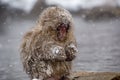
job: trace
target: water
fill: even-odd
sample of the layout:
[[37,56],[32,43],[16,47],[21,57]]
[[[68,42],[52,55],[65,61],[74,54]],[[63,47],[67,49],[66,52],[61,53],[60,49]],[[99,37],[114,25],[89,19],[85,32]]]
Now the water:
[[120,70],[120,38],[120,29],[119,24],[120,26],[119,20],[115,19],[117,20],[102,21],[96,22],[90,21],[92,22],[85,22],[84,20],[77,18],[75,18],[76,23],[76,35],[78,44],[79,52],[77,59],[75,60],[75,64],[74,66],[76,71],[80,70],[95,71],[112,71],[119,72]]
[[[78,16],[74,16],[75,24],[75,35],[77,40],[79,52],[77,55],[77,57],[73,63],[73,71],[109,71],[120,72],[120,29],[119,24],[120,26],[120,20],[98,21],[99,22],[88,21],[90,22],[85,21],[79,17]],[[0,80],[29,80],[27,76],[23,71],[21,61],[20,63],[19,47],[22,36],[22,35],[32,27],[34,26],[35,22],[35,20],[31,19],[13,18],[12,21],[9,22],[9,21],[4,24],[5,31],[0,36]]]

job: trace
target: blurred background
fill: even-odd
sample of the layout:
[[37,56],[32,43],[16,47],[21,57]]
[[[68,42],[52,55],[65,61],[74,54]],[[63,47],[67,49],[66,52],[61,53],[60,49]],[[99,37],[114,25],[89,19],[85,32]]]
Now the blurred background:
[[77,40],[79,52],[77,55],[77,57],[73,63],[73,71],[86,71],[115,72],[120,72],[120,0],[0,0],[0,80],[29,80],[28,76],[23,71],[21,61],[20,62],[19,48],[23,34],[35,25],[37,19],[42,10],[49,6],[55,6],[55,5],[63,7],[68,10],[70,11],[73,16],[75,27],[75,35]]

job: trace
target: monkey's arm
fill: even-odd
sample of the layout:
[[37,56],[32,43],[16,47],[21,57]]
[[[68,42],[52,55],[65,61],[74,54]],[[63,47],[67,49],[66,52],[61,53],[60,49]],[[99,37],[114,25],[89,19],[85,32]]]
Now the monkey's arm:
[[65,51],[63,47],[56,45],[53,43],[49,43],[45,45],[42,47],[42,53],[38,55],[40,56],[38,56],[40,60],[50,60],[61,61],[65,61],[66,57]]
[[66,61],[72,61],[75,57],[75,53],[79,52],[78,51],[78,50],[76,45],[77,44],[72,42],[68,44],[65,49],[66,50],[66,54],[67,58]]

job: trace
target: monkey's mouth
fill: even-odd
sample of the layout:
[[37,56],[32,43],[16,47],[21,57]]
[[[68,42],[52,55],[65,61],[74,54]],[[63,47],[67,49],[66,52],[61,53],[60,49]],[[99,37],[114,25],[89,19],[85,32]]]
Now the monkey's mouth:
[[69,25],[67,24],[61,23],[63,24],[60,24],[57,28],[57,36],[60,41],[63,41],[67,35],[68,29],[69,29]]

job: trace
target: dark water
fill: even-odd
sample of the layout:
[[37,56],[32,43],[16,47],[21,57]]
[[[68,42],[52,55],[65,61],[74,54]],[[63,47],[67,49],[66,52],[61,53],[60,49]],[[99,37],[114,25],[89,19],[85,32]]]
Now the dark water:
[[106,21],[92,22],[86,22],[78,18],[75,18],[76,24],[76,36],[78,44],[79,52],[77,59],[75,60],[75,64],[74,66],[76,70],[99,71],[111,71],[120,72],[120,20],[112,20]]
[[[79,52],[77,55],[77,57],[73,63],[73,70],[76,71],[109,71],[120,72],[120,20],[116,20],[102,21],[95,22],[91,21],[87,22],[83,20],[79,17],[75,16],[74,18],[75,22],[75,33],[77,40],[78,44]],[[0,34],[0,80],[28,80],[27,76],[25,74],[22,69],[22,66],[20,61],[19,50],[18,50],[20,43],[21,38],[23,33],[26,31],[35,24],[35,20],[30,19],[8,18],[6,22],[5,21],[3,29],[4,27],[5,32],[2,33],[4,34]]]

